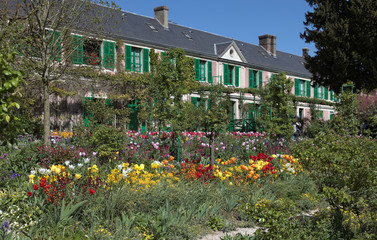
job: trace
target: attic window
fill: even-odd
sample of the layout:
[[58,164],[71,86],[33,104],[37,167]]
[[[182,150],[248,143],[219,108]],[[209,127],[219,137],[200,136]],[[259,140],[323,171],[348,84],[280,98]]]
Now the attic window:
[[146,23],[149,27],[149,28],[155,32],[159,31],[151,24],[149,23]]
[[185,37],[190,40],[192,40],[192,37],[186,32],[182,32]]
[[232,48],[230,51],[230,56],[233,57],[234,57],[234,50]]

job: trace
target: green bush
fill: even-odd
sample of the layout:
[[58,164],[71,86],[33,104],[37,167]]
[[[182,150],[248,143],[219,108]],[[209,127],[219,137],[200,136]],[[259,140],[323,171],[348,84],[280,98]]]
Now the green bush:
[[101,124],[90,128],[76,128],[75,133],[73,139],[73,143],[81,147],[87,147],[92,150],[96,151],[101,161],[108,160],[114,153],[123,149],[126,138],[126,135],[118,129],[107,125]]
[[338,236],[347,239],[353,236],[358,236],[361,234],[372,234],[377,232],[377,222],[374,220],[366,221],[359,221],[360,226],[356,228],[351,229],[353,233],[349,235],[349,227],[345,220],[347,220],[346,212],[352,212],[356,214],[357,218],[367,220],[370,215],[377,214],[377,167],[376,163],[377,155],[377,141],[366,137],[340,136],[342,135],[320,133],[313,139],[308,139],[298,143],[292,149],[294,155],[298,157],[303,164],[305,168],[309,170],[312,177],[332,208],[334,209],[333,213],[334,229]]

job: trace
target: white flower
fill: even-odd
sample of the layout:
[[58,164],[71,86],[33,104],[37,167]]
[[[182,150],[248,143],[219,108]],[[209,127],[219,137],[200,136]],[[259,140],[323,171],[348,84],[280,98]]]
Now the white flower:
[[83,159],[85,164],[89,163],[90,161],[90,159],[89,158],[85,158]]
[[69,165],[69,169],[73,170],[74,168],[75,170],[75,166],[73,165]]
[[64,163],[67,167],[70,163],[70,161],[65,161]]
[[80,168],[84,165],[82,163],[78,163],[77,166],[79,168]]
[[122,171],[123,178],[126,178],[129,172],[133,171],[132,170],[131,168],[127,168],[127,169]]
[[31,174],[34,175],[36,174],[36,171],[35,170],[31,170]]
[[42,168],[40,168],[39,167],[38,172],[43,175],[46,173],[46,169]]
[[290,172],[294,173],[296,171],[292,168],[288,168],[287,170]]
[[288,168],[292,165],[290,163],[286,163],[285,166],[287,168]]
[[46,169],[46,173],[47,175],[51,173],[51,170],[50,169]]
[[120,172],[123,168],[123,167],[121,164],[117,166],[117,167]]

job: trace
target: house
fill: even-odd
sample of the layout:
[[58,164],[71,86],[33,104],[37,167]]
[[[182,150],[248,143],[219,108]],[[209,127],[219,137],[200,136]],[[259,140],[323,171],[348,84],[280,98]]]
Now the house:
[[[105,34],[110,39],[103,41],[102,46],[103,56],[110,56],[112,65],[109,67],[105,60],[104,67],[116,71],[113,63],[117,55],[114,44],[114,39],[119,38],[126,44],[119,51],[125,55],[123,67],[127,70],[137,72],[149,72],[149,49],[155,49],[159,54],[172,48],[183,48],[188,56],[195,58],[195,80],[205,83],[218,83],[220,80],[225,87],[248,88],[263,88],[274,73],[284,72],[295,82],[291,92],[301,100],[297,105],[296,114],[301,118],[309,117],[310,113],[309,106],[307,99],[318,99],[323,100],[317,106],[321,113],[323,120],[330,120],[334,110],[330,103],[334,101],[334,92],[323,86],[312,86],[311,79],[311,73],[304,67],[304,56],[309,50],[304,47],[302,56],[293,55],[276,49],[276,36],[267,34],[259,37],[259,46],[255,45],[173,23],[168,20],[169,8],[165,6],[154,8],[154,17],[148,17],[124,11],[120,11],[117,23],[105,26]],[[237,92],[230,96],[234,104],[233,111],[233,119],[242,119],[240,108],[243,103],[258,104],[260,96],[254,96],[250,93],[244,94],[241,104],[241,97]],[[194,93],[188,96],[188,101],[196,102],[194,98],[200,97]]]
[[[309,53],[307,48],[303,48],[303,56],[299,56],[277,50],[276,46],[277,36],[267,34],[259,37],[259,45],[256,45],[176,24],[169,21],[169,8],[165,6],[154,8],[154,18],[123,11],[116,12],[111,21],[103,25],[104,33],[101,39],[92,37],[86,30],[73,30],[74,40],[76,44],[71,63],[76,66],[85,65],[91,65],[100,67],[109,74],[118,72],[122,69],[133,72],[151,72],[149,54],[150,49],[155,49],[157,53],[161,54],[172,48],[179,48],[184,49],[187,55],[195,59],[195,79],[200,82],[209,84],[222,83],[226,89],[230,87],[248,89],[263,88],[273,75],[283,71],[295,83],[292,92],[297,98],[296,115],[303,119],[310,116],[309,104],[314,98],[324,120],[330,120],[333,112],[334,93],[324,86],[312,86],[311,79],[311,73],[304,67],[304,55]],[[240,95],[236,92],[230,94],[233,105],[232,110],[232,119],[256,118],[260,97],[252,92]],[[193,93],[187,96],[187,101],[194,103],[198,102],[200,95]],[[245,104],[252,104],[255,110],[244,113],[241,108]],[[118,38],[123,42],[122,46],[116,46]],[[93,93],[87,92],[84,97],[92,97]]]

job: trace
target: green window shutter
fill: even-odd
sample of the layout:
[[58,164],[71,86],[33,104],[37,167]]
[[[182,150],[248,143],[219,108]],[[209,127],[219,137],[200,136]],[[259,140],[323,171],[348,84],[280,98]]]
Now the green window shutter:
[[259,89],[262,89],[263,85],[263,72],[261,71],[259,71]]
[[299,86],[300,82],[300,79],[296,78],[295,79],[295,94],[296,96],[300,96],[300,90]]
[[200,73],[200,61],[199,59],[195,59],[195,80],[199,81],[200,79],[200,75],[199,77]]
[[334,93],[331,89],[330,94],[330,100],[333,101],[334,101]]
[[238,87],[239,87],[239,66],[236,66],[235,69],[235,86]]
[[165,52],[161,52],[161,56],[165,56],[166,58],[167,54],[166,52]]
[[72,60],[74,64],[83,64],[83,46],[82,37],[80,36],[74,35],[73,46]]
[[210,61],[209,60],[207,64],[208,66],[208,82],[211,83],[213,82],[212,67],[212,62]]
[[228,64],[224,64],[224,83],[225,85],[229,85],[230,84],[229,81],[230,80],[229,77],[229,68]]
[[318,84],[316,84],[314,90],[314,98],[318,98]]
[[104,68],[113,70],[115,66],[115,43],[113,42],[104,41],[103,44],[103,57],[104,59],[103,64]]
[[127,45],[125,45],[125,69],[131,71],[131,54],[132,50],[131,46]]
[[254,77],[254,73],[252,69],[249,69],[249,88],[254,88],[255,86],[255,82],[253,81],[255,81]]
[[325,88],[324,95],[325,93],[324,99],[326,100],[330,99],[328,97],[328,89],[326,86]]
[[149,73],[149,49],[143,49],[143,72],[147,73],[148,71]]
[[306,97],[310,98],[311,96],[311,82],[310,81],[306,81]]
[[[110,45],[109,47],[109,42],[105,41],[103,43],[103,59],[104,57],[103,64],[104,68],[107,68],[105,69],[109,68],[109,58],[108,60],[110,49],[109,51]],[[100,52],[101,54],[101,51]]]

